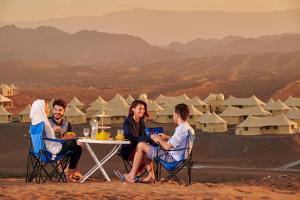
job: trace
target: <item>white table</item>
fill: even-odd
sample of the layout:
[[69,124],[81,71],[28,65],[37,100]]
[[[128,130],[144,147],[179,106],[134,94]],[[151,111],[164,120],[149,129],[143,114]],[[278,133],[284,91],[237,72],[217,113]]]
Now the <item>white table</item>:
[[[109,140],[99,140],[88,138],[81,138],[77,140],[77,141],[84,144],[92,157],[94,160],[96,164],[95,166],[88,171],[80,181],[80,183],[82,183],[89,177],[98,169],[101,171],[107,181],[111,181],[111,180],[105,171],[103,167],[104,164],[113,156],[117,153],[122,144],[130,144],[130,141]],[[99,160],[92,149],[89,144],[103,144],[114,145],[113,149],[105,156],[99,161]]]

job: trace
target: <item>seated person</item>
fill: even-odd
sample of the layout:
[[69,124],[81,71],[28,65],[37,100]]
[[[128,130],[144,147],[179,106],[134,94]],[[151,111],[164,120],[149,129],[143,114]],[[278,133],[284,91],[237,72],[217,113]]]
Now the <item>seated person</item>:
[[[70,156],[70,162],[69,166],[68,175],[69,180],[78,180],[81,176],[76,167],[82,153],[82,147],[77,144],[75,139],[71,140],[70,136],[63,136],[62,132],[60,132],[61,136],[60,138],[55,136],[55,132],[53,127],[51,123],[52,119],[49,121],[47,117],[49,111],[47,102],[46,104],[44,100],[36,100],[32,105],[30,113],[30,117],[32,121],[32,126],[39,123],[44,121],[45,125],[44,133],[45,137],[53,139],[69,139],[66,143],[61,144],[61,143],[49,141],[45,141],[46,149],[50,152],[54,154],[63,153],[69,151],[74,152]],[[61,111],[62,117],[65,109],[65,102],[63,105],[62,101],[56,101],[53,105],[55,108],[54,114],[58,119],[57,109]],[[62,127],[54,129],[62,131],[63,129]],[[63,125],[62,120],[60,125]]]
[[[125,139],[129,139],[131,143],[127,145],[122,145],[121,148],[120,154],[123,159],[133,161],[134,156],[136,147],[139,142],[147,142],[151,139],[147,136],[146,137],[145,128],[145,123],[144,118],[149,116],[148,115],[147,109],[147,105],[144,101],[140,100],[134,100],[131,104],[129,111],[128,117],[124,120],[123,126]],[[140,169],[141,170],[143,169],[143,165]],[[151,169],[146,169],[149,170]]]
[[[153,134],[150,136],[152,140],[159,144],[163,149],[168,150],[183,148],[186,148],[186,144],[188,135],[190,133],[194,134],[193,128],[188,124],[187,119],[189,115],[189,107],[185,104],[179,104],[175,106],[175,111],[173,115],[174,122],[177,126],[174,134],[172,137],[162,134],[157,135]],[[144,142],[140,142],[137,146],[136,151],[133,162],[133,166],[129,174],[124,174],[124,179],[127,181],[132,183],[135,182],[135,178],[139,165],[142,160],[148,160],[148,162],[152,161],[156,157],[158,156],[165,160],[169,162],[177,161],[181,160],[184,156],[185,152],[183,151],[171,151],[167,153],[167,156],[163,151],[161,155],[157,155],[157,148]],[[154,172],[152,168],[148,178],[148,182],[154,182],[155,178]]]

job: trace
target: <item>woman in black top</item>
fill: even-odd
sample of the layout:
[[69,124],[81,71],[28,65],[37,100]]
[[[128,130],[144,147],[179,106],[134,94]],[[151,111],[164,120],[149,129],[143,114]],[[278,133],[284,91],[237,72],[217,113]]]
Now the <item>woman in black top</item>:
[[127,118],[124,121],[123,126],[125,138],[126,139],[130,140],[131,143],[127,145],[122,145],[120,154],[124,160],[133,160],[135,149],[138,143],[143,141],[144,142],[149,142],[150,138],[150,137],[146,136],[145,131],[145,125],[144,118],[149,116],[148,115],[147,109],[147,105],[144,101],[140,100],[134,100],[131,105],[129,109],[129,113]]

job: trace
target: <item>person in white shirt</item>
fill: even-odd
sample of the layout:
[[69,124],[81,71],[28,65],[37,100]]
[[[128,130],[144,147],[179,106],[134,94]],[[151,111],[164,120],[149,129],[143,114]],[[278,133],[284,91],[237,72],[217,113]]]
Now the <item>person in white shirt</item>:
[[[163,149],[167,150],[178,149],[187,147],[186,145],[192,143],[187,143],[189,139],[188,134],[193,134],[194,136],[194,131],[192,127],[188,124],[187,120],[189,115],[189,107],[185,104],[179,104],[175,106],[175,110],[173,116],[174,121],[177,126],[174,133],[172,137],[164,134],[158,134],[160,135],[153,134],[150,136],[152,140],[160,145]],[[140,142],[137,146],[136,152],[135,154],[131,171],[129,173],[122,176],[126,181],[133,183],[135,182],[135,178],[139,165],[143,159],[148,162],[150,162],[157,156],[169,162],[178,161],[182,160],[184,158],[186,151],[171,151],[166,154],[162,152],[157,155],[157,148],[144,142]],[[142,181],[151,183],[154,182],[155,178],[154,172],[152,168],[147,177]]]

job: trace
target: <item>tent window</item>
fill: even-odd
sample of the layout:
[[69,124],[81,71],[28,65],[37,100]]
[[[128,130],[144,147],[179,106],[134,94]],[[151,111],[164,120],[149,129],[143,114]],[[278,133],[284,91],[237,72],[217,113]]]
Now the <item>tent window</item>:
[[266,130],[269,130],[270,127],[268,126],[266,126]]
[[274,129],[277,130],[278,128],[278,126],[274,126]]
[[294,125],[291,125],[291,129],[294,129]]
[[204,127],[206,127],[206,124],[203,124]]
[[168,118],[170,119],[174,116],[171,115],[169,115]]
[[121,117],[116,117],[116,120],[119,120],[120,118]]
[[248,127],[245,127],[244,130],[247,131],[248,131]]
[[189,116],[190,119],[193,119],[193,116]]

